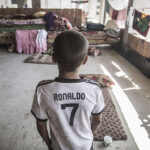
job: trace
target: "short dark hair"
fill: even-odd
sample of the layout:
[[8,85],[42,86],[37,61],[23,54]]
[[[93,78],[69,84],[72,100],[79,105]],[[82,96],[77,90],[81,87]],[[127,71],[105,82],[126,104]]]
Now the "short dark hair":
[[65,31],[61,33],[55,38],[53,45],[53,48],[54,56],[59,66],[66,72],[70,72],[75,71],[78,66],[80,66],[84,59],[87,54],[89,45],[87,39],[80,33],[76,31]]

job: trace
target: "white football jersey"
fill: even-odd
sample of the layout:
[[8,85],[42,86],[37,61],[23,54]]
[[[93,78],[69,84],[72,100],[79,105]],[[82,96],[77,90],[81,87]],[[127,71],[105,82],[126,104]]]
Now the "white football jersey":
[[89,80],[79,79],[65,79],[57,78],[54,80],[44,81],[39,83],[36,90],[33,102],[32,108],[32,112],[35,117],[40,120],[44,121],[49,120],[50,129],[51,135],[52,146],[53,150],[90,150],[93,140],[93,135],[91,129],[91,124],[90,119],[91,115],[99,115],[103,110],[105,105],[101,89],[97,83]]

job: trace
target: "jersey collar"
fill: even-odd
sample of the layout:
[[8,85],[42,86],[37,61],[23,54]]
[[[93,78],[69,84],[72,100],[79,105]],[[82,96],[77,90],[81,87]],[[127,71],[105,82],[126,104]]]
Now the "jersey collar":
[[66,83],[76,83],[85,82],[85,80],[83,79],[69,79],[59,78],[55,78],[56,83],[57,82]]

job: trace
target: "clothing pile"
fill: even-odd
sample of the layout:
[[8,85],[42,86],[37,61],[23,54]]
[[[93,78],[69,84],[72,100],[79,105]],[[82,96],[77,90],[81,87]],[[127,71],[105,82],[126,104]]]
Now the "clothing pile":
[[58,17],[55,13],[51,12],[49,12],[45,14],[43,18],[45,20],[47,29],[50,31],[53,30],[71,30],[72,29],[72,25],[69,20],[64,17]]
[[54,40],[59,33],[62,33],[59,31],[60,32],[54,31],[49,31],[48,33],[48,37],[47,42],[49,43],[53,43],[54,41]]
[[6,31],[4,32],[15,32],[17,30],[32,30],[45,29],[45,20],[44,22],[43,18],[37,18],[31,15],[32,16],[27,16],[23,14],[18,14],[14,16],[10,15],[5,15],[0,17],[0,31],[2,32]]
[[104,41],[105,41],[107,36],[106,35],[104,31],[92,31],[86,32],[82,31],[81,33],[86,37],[89,42],[89,44],[96,45],[96,44],[100,44]]
[[90,46],[88,50],[88,55],[96,57],[97,56],[103,55],[102,54],[102,52],[94,46]]

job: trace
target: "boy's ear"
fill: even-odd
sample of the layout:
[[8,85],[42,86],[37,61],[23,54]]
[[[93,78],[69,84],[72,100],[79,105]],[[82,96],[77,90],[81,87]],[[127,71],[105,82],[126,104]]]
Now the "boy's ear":
[[86,56],[83,62],[83,65],[86,64],[87,60],[88,60],[88,56]]
[[55,64],[57,62],[55,58],[54,53],[52,53],[52,60]]

